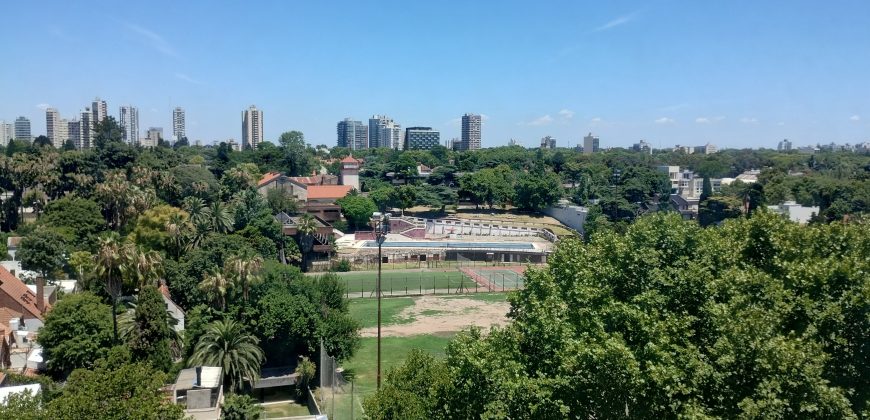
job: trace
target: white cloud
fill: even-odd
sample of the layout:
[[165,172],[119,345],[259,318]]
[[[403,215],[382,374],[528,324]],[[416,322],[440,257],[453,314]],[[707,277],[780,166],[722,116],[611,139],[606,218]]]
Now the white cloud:
[[175,50],[163,37],[156,33],[147,29],[131,23],[124,23],[124,26],[130,31],[140,36],[146,45],[170,57],[178,58],[179,56]]
[[666,117],[662,117],[660,118],[655,120],[654,122],[657,124],[674,124],[675,122],[675,120],[671,118]]
[[753,117],[744,117],[740,119],[740,122],[746,124],[758,124],[759,120],[757,118]]
[[595,124],[601,123],[603,121],[602,118],[598,117],[595,117],[590,120],[590,123]]
[[45,110],[50,107],[50,105],[46,103],[39,103],[41,104],[37,104],[36,107],[44,111]]
[[553,122],[554,119],[548,114],[547,114],[525,124],[525,125],[536,126],[541,126],[548,125]]
[[175,77],[181,80],[194,84],[202,85],[206,83],[199,80],[193,78],[183,73],[177,73],[176,72]]
[[633,13],[626,15],[618,17],[600,26],[593,29],[593,32],[605,31],[613,28],[619,26],[623,25],[630,22],[635,19],[639,12],[633,12]]
[[723,116],[718,116],[714,117],[700,117],[696,118],[695,122],[699,124],[709,124],[721,121],[725,119],[725,117]]
[[576,112],[567,109],[563,109],[558,112],[558,113],[562,118],[567,119],[572,119],[575,113]]
[[848,119],[855,122],[860,121],[861,117],[858,115],[853,115]]

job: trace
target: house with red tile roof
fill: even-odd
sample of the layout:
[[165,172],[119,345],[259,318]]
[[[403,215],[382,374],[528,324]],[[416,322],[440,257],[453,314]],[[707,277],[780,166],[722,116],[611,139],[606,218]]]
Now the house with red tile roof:
[[[4,267],[0,266],[0,307],[21,314],[21,318],[26,323],[32,321],[41,326],[44,318],[44,314],[50,309],[50,305],[45,299],[43,280],[38,280],[37,288],[36,292],[30,290],[26,284],[15,276]],[[27,329],[36,331],[29,324]]]

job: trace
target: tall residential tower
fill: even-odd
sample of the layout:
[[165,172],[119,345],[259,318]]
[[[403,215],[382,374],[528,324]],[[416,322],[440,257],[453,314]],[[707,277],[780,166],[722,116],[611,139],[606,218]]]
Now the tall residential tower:
[[355,121],[350,118],[345,118],[345,119],[337,123],[337,147],[345,147],[354,150],[359,150],[369,148],[369,129],[359,121]]
[[31,124],[29,119],[23,116],[20,116],[15,120],[14,125],[14,138],[17,140],[32,141],[31,128]]
[[124,141],[131,145],[136,145],[140,144],[138,127],[139,123],[138,113],[138,109],[130,105],[120,107],[119,124],[123,131],[123,137]]
[[242,112],[242,147],[254,149],[264,140],[263,131],[263,111],[258,109],[253,104],[246,110]]
[[186,137],[185,120],[185,113],[184,109],[180,107],[176,107],[173,111],[172,117],[173,125],[173,141],[177,142]]
[[389,117],[381,115],[374,115],[369,119],[368,134],[368,148],[386,147],[396,149],[401,149],[403,144],[403,132],[400,125],[396,123]]
[[102,100],[98,97],[93,100],[92,106],[92,118],[91,122],[94,127],[100,123],[108,117],[108,112],[107,105],[106,101]]
[[481,125],[482,119],[480,115],[476,114],[464,114],[461,119],[461,135],[460,150],[477,150],[481,148]]

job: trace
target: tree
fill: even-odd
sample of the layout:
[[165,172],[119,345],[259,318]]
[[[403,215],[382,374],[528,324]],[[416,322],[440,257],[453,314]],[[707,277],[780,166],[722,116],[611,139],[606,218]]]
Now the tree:
[[264,408],[255,399],[248,395],[231,393],[226,396],[221,408],[221,420],[250,420],[260,418]]
[[351,225],[356,229],[363,228],[367,226],[372,215],[377,209],[375,203],[371,198],[356,194],[351,194],[337,200],[337,204],[341,207],[341,212]]
[[[444,362],[439,360],[419,349],[412,349],[403,364],[387,371],[385,379],[384,387],[372,397],[364,400],[363,407],[368,417],[374,419],[412,419],[439,418],[451,418],[443,413],[438,405],[441,394],[447,392],[450,388],[452,380],[450,372]],[[461,415],[456,413],[457,418]]]
[[42,276],[46,278],[54,278],[53,274],[59,271],[64,267],[65,261],[65,255],[67,251],[67,246],[62,235],[48,228],[40,227],[23,238],[20,245],[21,249],[17,253],[17,257],[21,262],[23,268],[29,270],[37,271]]
[[50,139],[47,136],[41,135],[35,138],[32,143],[33,147],[38,148],[47,147],[51,147],[53,146]]
[[169,322],[172,318],[168,315],[166,304],[157,288],[152,285],[143,287],[138,296],[133,316],[132,329],[128,338],[128,343],[133,360],[147,362],[153,367],[162,371],[168,371],[172,363],[172,359],[170,351],[170,341],[173,335]]
[[60,419],[82,419],[86,418],[101,419],[182,419],[184,415],[183,408],[166,398],[166,393],[162,389],[169,378],[163,373],[155,370],[146,364],[129,362],[130,356],[125,348],[119,347],[114,349],[108,358],[97,363],[94,369],[76,369],[61,390],[60,394],[49,403],[47,408],[48,414],[45,418]]
[[168,205],[159,205],[145,211],[137,218],[135,227],[131,235],[134,242],[146,250],[152,250],[161,252],[165,252],[171,249],[173,245],[177,245],[177,239],[180,235],[174,235],[167,229],[167,225],[172,221],[177,226],[183,226],[184,221],[187,217],[186,213],[179,209]]
[[290,214],[295,213],[298,209],[298,204],[296,198],[289,192],[282,188],[267,189],[266,198],[267,203],[273,214],[284,212]]
[[404,210],[413,206],[417,200],[418,194],[418,187],[411,185],[403,185],[396,189],[395,195],[396,199],[396,204],[400,207],[403,216]]
[[308,391],[311,383],[315,377],[317,371],[315,363],[308,358],[303,356],[300,359],[295,371],[298,376],[297,389],[297,399],[304,402],[308,396]]
[[207,222],[209,227],[213,232],[222,233],[227,233],[233,231],[233,219],[227,207],[222,203],[217,200],[203,210],[203,219]]
[[388,186],[384,186],[371,191],[368,196],[375,204],[378,210],[378,211],[385,212],[390,208],[395,200],[395,188]]
[[301,216],[300,217],[297,224],[297,233],[299,240],[302,257],[302,265],[303,269],[307,269],[307,259],[313,248],[313,244],[314,234],[316,233],[317,227],[315,220],[311,215],[306,213]]
[[517,207],[529,210],[538,211],[551,206],[557,202],[562,196],[561,178],[553,172],[546,173],[529,173],[521,175],[517,181],[514,203]]
[[210,324],[205,333],[200,338],[188,363],[189,366],[218,366],[223,368],[225,389],[231,391],[240,390],[245,382],[251,385],[259,378],[260,367],[264,359],[263,351],[258,346],[259,340],[246,332],[243,325],[232,320],[219,320]]
[[258,276],[263,266],[263,259],[249,250],[247,250],[233,256],[226,262],[225,271],[230,274],[234,281],[239,283],[242,290],[244,303],[247,305],[249,288],[251,284],[259,280]]
[[205,274],[198,286],[200,290],[207,294],[214,303],[216,308],[222,312],[226,310],[226,295],[228,290],[231,285],[231,281],[220,272],[216,271]]
[[705,177],[703,180],[702,191],[699,201],[703,202],[713,194],[712,185],[711,181],[709,177]]
[[117,310],[117,301],[122,292],[124,263],[126,259],[126,251],[116,236],[109,236],[100,238],[98,252],[94,256],[97,276],[102,281],[111,300],[111,309],[113,328],[113,336],[116,342],[118,342]]
[[77,282],[76,286],[78,291],[93,291],[91,287],[95,269],[95,261],[92,253],[85,251],[75,251],[70,254],[69,263],[70,267],[73,268],[76,275]]
[[43,214],[38,223],[40,225],[50,227],[64,234],[68,242],[89,248],[96,243],[96,235],[105,229],[106,223],[101,214],[101,207],[94,201],[73,196],[65,196],[48,203]]
[[721,195],[716,196],[712,196],[701,202],[699,208],[699,222],[701,226],[708,226],[716,224],[726,219],[741,217],[742,213],[741,209],[742,205],[739,199],[733,197]]
[[111,320],[108,305],[103,304],[99,298],[87,292],[67,296],[56,302],[51,311],[46,315],[44,323],[37,338],[38,342],[43,349],[43,357],[47,362],[47,371],[56,378],[64,378],[74,370],[80,368],[92,368],[96,360],[106,356],[113,343]]
[[295,295],[286,290],[271,289],[257,301],[257,335],[261,340],[262,345],[270,365],[281,366],[294,362],[297,355],[313,355],[319,338],[317,333],[320,316],[317,308],[304,295]]

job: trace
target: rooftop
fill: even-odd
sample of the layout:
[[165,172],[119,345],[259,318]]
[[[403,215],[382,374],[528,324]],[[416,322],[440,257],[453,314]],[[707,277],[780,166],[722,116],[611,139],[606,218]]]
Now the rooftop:
[[222,372],[221,367],[215,367],[203,366],[201,373],[201,384],[196,387],[196,368],[189,368],[181,370],[176,381],[175,386],[176,391],[181,390],[188,390],[198,388],[216,388],[220,385],[220,381]]
[[317,185],[315,186],[309,186],[307,189],[308,192],[307,199],[338,199],[347,195],[354,187],[347,185]]
[[[34,317],[42,320],[42,314],[37,305],[36,294],[29,289],[25,283],[16,277],[4,267],[0,266],[0,293],[7,295],[14,303],[5,305],[10,309],[22,313],[25,318]],[[46,311],[50,306],[46,301]]]

